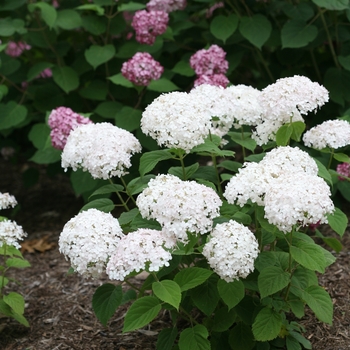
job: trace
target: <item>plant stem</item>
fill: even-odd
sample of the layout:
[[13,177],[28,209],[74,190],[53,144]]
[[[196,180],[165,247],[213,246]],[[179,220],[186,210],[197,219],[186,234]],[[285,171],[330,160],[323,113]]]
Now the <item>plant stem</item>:
[[120,177],[122,183],[125,188],[125,191],[126,193],[135,205],[136,205],[136,202],[134,198],[129,192],[127,185],[123,177]]
[[[119,192],[118,191],[114,192],[116,193],[118,197],[126,211],[130,211],[130,210],[127,204],[123,199]],[[109,181],[112,184],[114,184],[112,180],[110,178]]]
[[331,149],[331,151],[330,158],[328,163],[327,170],[330,169],[334,154],[334,149]]

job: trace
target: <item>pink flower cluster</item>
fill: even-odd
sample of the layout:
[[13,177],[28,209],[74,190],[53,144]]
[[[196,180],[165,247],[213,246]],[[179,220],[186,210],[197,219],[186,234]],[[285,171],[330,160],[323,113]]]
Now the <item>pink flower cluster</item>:
[[52,70],[49,68],[44,69],[40,74],[39,72],[39,75],[35,78],[48,78],[52,77]]
[[139,43],[144,44],[153,45],[157,36],[162,34],[166,31],[169,19],[168,13],[161,11],[151,11],[141,10],[136,12],[134,16],[131,24],[134,29],[136,33],[136,39]]
[[205,83],[207,84],[226,87],[228,85],[229,81],[225,75],[228,69],[228,61],[225,59],[226,53],[223,49],[216,45],[211,45],[208,50],[203,49],[198,51],[190,57],[190,65],[195,71],[197,75],[197,79],[195,82],[195,87]]
[[208,18],[212,17],[214,11],[219,8],[223,8],[224,6],[224,2],[220,2],[216,3],[207,10],[206,14],[206,18]]
[[121,71],[123,76],[130,81],[136,85],[144,86],[148,86],[151,80],[155,80],[159,79],[162,74],[164,69],[158,61],[154,60],[150,54],[146,52],[138,52],[130,59],[126,62],[123,63]]
[[[346,177],[350,177],[350,163],[340,163],[342,164],[338,164],[336,169],[337,173]],[[344,181],[345,179],[344,177],[340,176],[337,178],[341,181]]]
[[80,125],[93,123],[91,120],[80,115],[71,110],[70,108],[61,106],[52,111],[49,117],[48,122],[51,129],[51,133],[50,134],[53,147],[60,150],[63,150],[70,132],[78,126]]
[[31,48],[31,46],[26,43],[21,41],[16,43],[17,42],[9,41],[6,48],[5,53],[10,56],[13,57],[18,57],[22,54],[24,50],[30,50]]
[[163,11],[169,13],[178,10],[184,10],[187,5],[187,1],[185,0],[150,0],[147,4],[147,10],[150,11]]

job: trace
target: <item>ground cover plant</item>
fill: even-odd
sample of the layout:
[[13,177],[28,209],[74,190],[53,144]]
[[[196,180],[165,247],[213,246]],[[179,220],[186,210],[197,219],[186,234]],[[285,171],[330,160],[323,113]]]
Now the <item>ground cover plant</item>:
[[[310,236],[316,236],[337,252],[342,248],[337,239],[324,236],[317,228],[326,222],[342,237],[348,221],[341,209],[341,200],[349,198],[349,158],[346,150],[350,142],[347,85],[348,2],[308,0],[303,2],[265,1],[214,3],[209,1],[141,3],[103,0],[87,1],[29,2],[18,0],[1,5],[0,35],[4,37],[1,52],[2,97],[4,114],[0,121],[2,152],[25,149],[31,161],[49,165],[48,172],[67,170],[76,193],[82,195],[86,203],[79,214],[67,222],[59,239],[59,249],[71,262],[72,270],[88,277],[96,278],[106,271],[110,279],[124,281],[133,287],[124,292],[119,284],[107,283],[97,289],[93,299],[94,310],[101,323],[106,324],[119,306],[133,301],[124,321],[124,332],[144,327],[164,308],[171,316],[173,327],[162,331],[158,338],[158,349],[184,349],[235,348],[246,349],[311,348],[310,342],[302,336],[303,328],[294,318],[302,318],[306,304],[321,321],[332,324],[332,302],[327,292],[319,286],[315,272],[323,273],[335,258]],[[142,287],[133,286],[129,279],[144,269],[150,274]],[[29,183],[35,181],[35,172],[30,169],[25,177]]]

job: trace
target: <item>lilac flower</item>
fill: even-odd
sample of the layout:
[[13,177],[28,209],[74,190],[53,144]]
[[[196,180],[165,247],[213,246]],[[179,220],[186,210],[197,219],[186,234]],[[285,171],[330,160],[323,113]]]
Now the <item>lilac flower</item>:
[[145,86],[150,84],[151,80],[155,80],[159,79],[164,70],[160,63],[153,59],[153,58],[149,53],[145,52],[138,52],[130,59],[126,62],[123,63],[121,71],[123,76],[130,81],[136,85]]
[[212,75],[201,75],[196,79],[194,83],[194,87],[196,87],[203,84],[207,84],[215,86],[221,86],[225,88],[229,83],[229,81],[227,77],[223,74],[214,74]]
[[206,18],[208,18],[212,17],[214,11],[219,8],[223,8],[224,6],[224,2],[221,1],[221,2],[216,3],[207,10],[206,14]]
[[24,50],[30,50],[31,48],[31,46],[26,43],[22,41],[17,42],[9,41],[5,50],[6,54],[12,57],[18,57],[22,54]]
[[187,0],[150,0],[147,4],[147,10],[150,11],[163,11],[169,13],[178,10],[184,10],[187,4]]
[[344,181],[345,179],[344,177],[349,177],[350,177],[350,163],[340,163],[342,164],[338,164],[336,170],[338,174],[345,176],[343,177],[341,176],[340,176],[337,178],[341,181]]

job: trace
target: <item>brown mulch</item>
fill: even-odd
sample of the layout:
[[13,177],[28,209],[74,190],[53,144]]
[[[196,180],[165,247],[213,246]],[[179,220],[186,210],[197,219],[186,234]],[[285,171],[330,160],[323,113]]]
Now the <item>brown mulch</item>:
[[[76,198],[72,191],[68,178],[62,174],[49,178],[45,173],[45,167],[38,167],[29,163],[13,163],[0,158],[0,192],[8,192],[15,195],[21,207],[14,218],[28,233],[25,247],[24,256],[32,264],[30,268],[14,271],[11,276],[20,281],[21,286],[11,285],[11,290],[23,295],[26,302],[25,316],[31,325],[28,329],[15,321],[5,318],[0,319],[0,350],[67,350],[114,349],[119,350],[138,349],[147,350],[155,349],[157,336],[162,329],[170,326],[167,314],[162,314],[148,327],[143,330],[122,334],[123,318],[128,306],[122,306],[110,320],[107,327],[102,326],[94,315],[91,304],[92,296],[97,287],[108,280],[87,280],[75,274],[67,275],[69,264],[59,252],[57,246],[58,237],[65,223],[77,213],[83,204],[82,198]],[[337,261],[327,269],[326,273],[319,277],[321,285],[330,293],[334,304],[334,321],[332,326],[326,325],[318,321],[310,310],[301,322],[307,331],[305,335],[316,350],[343,350],[350,349],[350,235],[347,231],[342,240],[344,248],[337,256]],[[27,188],[23,185],[22,176],[27,167],[40,169],[40,181],[32,187]]]

